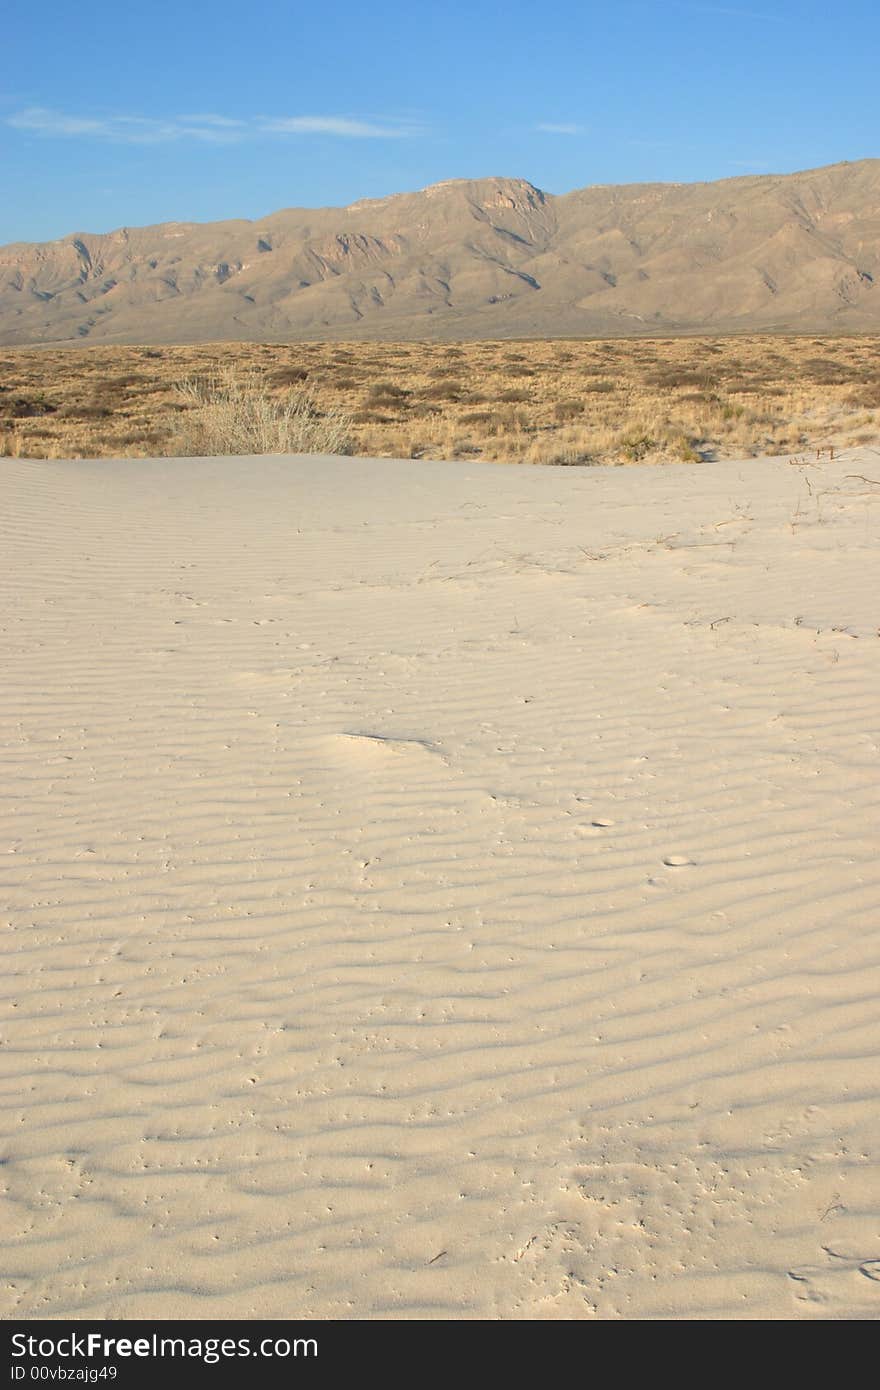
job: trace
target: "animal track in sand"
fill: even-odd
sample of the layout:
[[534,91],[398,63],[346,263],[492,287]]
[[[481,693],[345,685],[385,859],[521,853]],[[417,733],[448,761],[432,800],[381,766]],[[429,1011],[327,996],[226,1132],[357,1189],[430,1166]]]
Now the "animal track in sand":
[[[811,1209],[811,1186],[822,1187],[822,1172],[804,1168],[790,1151],[731,1152],[682,1134],[665,1146],[639,1139],[631,1126],[601,1126],[591,1135],[585,1132],[574,1151],[575,1164],[563,1191],[577,1197],[577,1206],[564,1206],[568,1227],[565,1250],[548,1250],[545,1260],[555,1261],[557,1278],[563,1274],[600,1317],[631,1316],[647,1285],[655,1302],[652,1311],[668,1315],[692,1280],[699,1281],[706,1310],[728,1305],[734,1283],[741,1299],[752,1297],[759,1308],[787,1273],[793,1299],[819,1315],[875,1316],[880,1308],[880,1254],[869,1238],[854,1236],[850,1249],[838,1241],[823,1244],[820,1259],[807,1265],[766,1264],[769,1237],[782,1226],[786,1241],[800,1243],[805,1210]],[[553,1283],[552,1271],[546,1270],[546,1282]]]
[[880,1312],[880,1260],[842,1251],[823,1244],[821,1261],[813,1265],[791,1267],[787,1272],[791,1285],[791,1294],[797,1302],[814,1306],[819,1313],[838,1312],[850,1318],[876,1318]]

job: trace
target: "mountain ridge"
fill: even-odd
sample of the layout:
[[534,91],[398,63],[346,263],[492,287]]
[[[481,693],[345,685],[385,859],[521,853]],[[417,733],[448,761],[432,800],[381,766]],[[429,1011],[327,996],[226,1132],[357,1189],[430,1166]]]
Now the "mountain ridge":
[[414,191],[357,201],[342,208],[282,209],[261,218],[208,222],[175,221],[98,233],[77,232],[50,242],[0,246],[0,343],[5,345],[313,339],[463,339],[515,337],[672,335],[705,332],[878,332],[880,324],[880,159],[865,159],[785,175],[745,174],[714,182],[599,184],[554,196],[522,178],[451,179]]

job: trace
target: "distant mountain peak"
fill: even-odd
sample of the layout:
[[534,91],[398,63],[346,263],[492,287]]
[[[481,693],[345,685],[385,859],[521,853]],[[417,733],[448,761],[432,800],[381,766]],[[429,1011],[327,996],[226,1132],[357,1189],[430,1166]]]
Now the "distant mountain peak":
[[880,332],[880,159],[840,163],[790,175],[753,175],[700,184],[592,185],[558,197],[517,176],[445,180],[415,192],[357,201],[344,208],[284,209],[257,221],[177,222],[0,247],[0,342],[8,344],[83,342],[186,342],[241,339],[376,338],[489,338],[527,336],[601,336],[741,331]]

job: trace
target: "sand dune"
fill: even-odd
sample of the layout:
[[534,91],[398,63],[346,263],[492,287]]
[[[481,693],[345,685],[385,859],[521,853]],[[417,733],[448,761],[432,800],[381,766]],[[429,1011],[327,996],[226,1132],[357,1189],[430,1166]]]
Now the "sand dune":
[[569,470],[333,458],[3,463],[0,880],[3,910],[2,1314],[7,1317],[876,1318],[880,1312],[878,731],[880,455],[865,449],[834,460]]

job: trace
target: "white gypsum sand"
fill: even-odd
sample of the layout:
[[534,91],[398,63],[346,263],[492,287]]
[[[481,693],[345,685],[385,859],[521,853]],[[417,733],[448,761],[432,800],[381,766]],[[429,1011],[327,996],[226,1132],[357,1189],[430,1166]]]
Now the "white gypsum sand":
[[837,458],[581,470],[327,458],[3,463],[0,868],[3,934],[2,1315],[6,1317],[869,1318],[880,1314],[878,738],[880,455],[867,449]]

